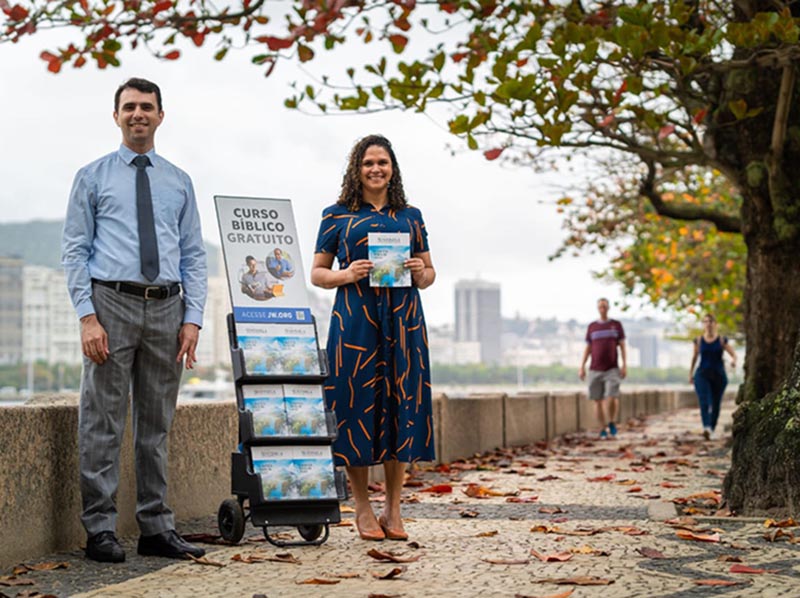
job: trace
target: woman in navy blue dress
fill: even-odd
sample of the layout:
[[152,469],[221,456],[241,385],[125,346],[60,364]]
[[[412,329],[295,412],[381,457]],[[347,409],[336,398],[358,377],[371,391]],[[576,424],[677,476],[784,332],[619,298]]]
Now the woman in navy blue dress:
[[[723,352],[728,352],[732,358],[732,368],[736,367],[736,355],[727,338],[718,335],[716,318],[711,314],[706,314],[703,319],[704,333],[694,341],[694,351],[690,368],[690,383],[694,384],[698,399],[703,427],[703,434],[706,440],[710,439],[715,431],[720,411],[721,402],[727,383],[727,378],[723,358]],[[695,372],[695,367],[699,356],[700,362]]]
[[[312,285],[337,289],[330,325],[327,348],[331,373],[325,387],[328,405],[336,414],[340,432],[334,447],[335,463],[346,467],[355,503],[357,528],[362,538],[371,540],[406,539],[400,512],[400,496],[407,462],[434,460],[433,430],[427,333],[418,290],[432,285],[436,275],[431,260],[424,221],[419,210],[407,204],[397,159],[388,139],[375,135],[360,140],[352,149],[338,202],[323,211],[311,274]],[[411,256],[404,264],[411,274],[410,287],[370,287],[369,274],[373,264],[368,258],[368,232],[396,233],[403,232],[410,234]],[[384,464],[386,496],[383,512],[377,519],[371,507],[367,490],[369,465]],[[340,268],[331,269],[335,258]]]

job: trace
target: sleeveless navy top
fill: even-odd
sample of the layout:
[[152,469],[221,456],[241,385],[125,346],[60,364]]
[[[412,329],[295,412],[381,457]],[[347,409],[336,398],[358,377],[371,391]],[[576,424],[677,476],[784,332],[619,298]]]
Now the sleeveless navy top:
[[697,370],[714,370],[724,372],[723,354],[724,348],[728,341],[726,337],[718,336],[713,342],[707,342],[702,335],[699,339],[699,347],[700,363]]

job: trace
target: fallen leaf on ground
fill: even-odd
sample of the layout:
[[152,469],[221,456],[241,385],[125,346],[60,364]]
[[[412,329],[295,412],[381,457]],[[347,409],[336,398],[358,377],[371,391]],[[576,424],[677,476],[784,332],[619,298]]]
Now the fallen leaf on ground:
[[479,513],[479,512],[472,510],[460,510],[459,515],[463,518],[474,518],[478,517]]
[[534,556],[538,559],[543,562],[562,562],[570,560],[572,558],[573,554],[569,552],[564,552],[548,554],[544,554],[532,549],[529,553]]
[[615,483],[619,485],[635,486],[638,483],[634,480],[630,479],[624,479],[616,482]]
[[444,494],[448,493],[452,493],[453,489],[451,485],[447,484],[437,484],[424,489],[420,489],[419,492],[433,493]]
[[771,519],[765,520],[764,525],[765,527],[769,528],[773,527],[777,528],[794,527],[799,525],[794,519],[790,517],[790,518],[778,521]]
[[8,587],[20,586],[35,585],[34,581],[30,579],[18,578],[15,576],[0,576],[0,586],[10,586]]
[[695,580],[692,582],[696,585],[707,586],[730,586],[739,585],[743,583],[739,581],[724,580],[720,579],[702,579],[700,580]]
[[423,547],[419,542],[415,541],[410,541],[412,542],[408,542],[407,545],[408,546],[413,549],[419,549]]
[[192,543],[200,542],[198,543],[221,545],[227,545],[231,543],[223,539],[221,535],[217,534],[203,533],[196,533],[194,534],[185,534],[180,536],[187,542]]
[[332,527],[352,527],[354,524],[352,520],[345,520],[338,523],[329,524],[331,528]]
[[493,530],[489,531],[481,532],[475,535],[475,537],[491,537],[495,536],[499,533],[498,530]]
[[368,593],[368,598],[398,598],[403,595],[399,594],[390,594],[374,593],[370,593],[369,595]]
[[546,514],[555,514],[568,513],[565,511],[559,507],[539,507],[538,512]]
[[548,578],[536,580],[535,583],[550,583],[560,585],[575,585],[584,586],[609,585],[614,583],[614,579],[608,579],[592,576],[576,576],[578,577],[566,578]]
[[741,563],[743,558],[735,555],[731,555],[725,554],[717,557],[716,561],[723,562],[728,562]]
[[589,482],[605,482],[612,481],[616,476],[616,474],[611,473],[606,475],[589,478],[587,478],[588,483]]
[[655,559],[664,559],[669,558],[660,551],[652,548],[647,547],[637,548],[637,552],[644,556],[648,558]]
[[548,475],[541,477],[537,478],[537,481],[542,482],[543,482],[562,479],[558,476],[552,475]]
[[406,571],[406,567],[396,567],[385,573],[372,572],[373,577],[377,579],[386,580],[394,579],[401,575],[402,573]]
[[672,489],[684,488],[685,486],[684,484],[680,484],[667,481],[660,483],[660,487]]
[[331,578],[332,577],[343,579],[347,579],[360,578],[361,574],[360,573],[352,572],[344,572],[346,573],[331,574]]
[[37,591],[33,590],[25,590],[16,594],[16,598],[57,598],[57,596],[50,594],[43,594]]
[[186,554],[190,560],[200,565],[216,567],[221,568],[226,566],[225,564],[220,562],[211,560],[205,556],[201,557],[195,557],[187,552]]
[[524,497],[512,496],[506,498],[506,502],[511,503],[533,503],[538,501],[538,496],[532,496]]
[[730,573],[755,574],[776,573],[780,569],[770,569],[756,568],[741,564],[733,564],[729,570]]
[[340,512],[343,513],[355,513],[355,509],[352,507],[348,505],[344,505],[340,506]]
[[598,531],[615,531],[620,532],[626,535],[633,536],[648,535],[649,532],[634,526],[606,526],[608,527],[603,527]]
[[420,555],[406,557],[389,551],[382,551],[375,549],[370,549],[366,554],[376,560],[398,563],[406,563],[418,561],[420,559]]
[[563,592],[557,594],[541,595],[533,596],[535,595],[519,594],[515,594],[515,598],[568,598],[574,592],[574,588],[571,588]]
[[628,493],[637,493],[642,491],[644,489],[640,486],[634,486],[625,491]]
[[251,564],[264,562],[266,559],[265,555],[252,554],[250,555],[244,555],[237,553],[232,556],[231,559],[232,561],[241,562],[247,564]]
[[269,556],[265,558],[266,561],[286,563],[293,564],[301,564],[301,561],[290,553],[280,553],[273,556]]
[[304,580],[294,582],[298,585],[332,585],[340,583],[340,579],[313,578],[309,578]]
[[557,526],[539,525],[531,527],[530,531],[536,533],[560,533],[561,531],[559,527]]
[[584,545],[578,548],[571,548],[570,552],[574,554],[590,555],[597,556],[609,556],[610,554],[608,551],[594,548],[588,545]]
[[511,559],[491,557],[484,557],[480,560],[491,564],[502,565],[521,565],[530,563],[528,559]]
[[507,492],[499,491],[474,483],[469,483],[466,489],[462,489],[463,493],[472,498],[484,498],[504,496],[515,496],[519,491]]
[[14,568],[14,573],[23,573],[27,571],[49,571],[59,569],[64,569],[69,568],[69,564],[65,562],[45,562],[31,565],[25,564],[21,564]]
[[720,542],[720,536],[718,533],[708,534],[696,533],[686,530],[679,529],[676,533],[677,536],[682,539],[688,540],[717,543]]

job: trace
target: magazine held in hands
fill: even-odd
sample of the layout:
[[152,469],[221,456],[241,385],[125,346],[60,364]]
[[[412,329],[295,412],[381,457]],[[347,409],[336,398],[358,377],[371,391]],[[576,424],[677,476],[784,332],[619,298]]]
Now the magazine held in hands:
[[368,259],[374,264],[370,274],[370,287],[411,287],[411,271],[404,266],[404,262],[411,257],[409,233],[384,233],[370,232],[368,236]]

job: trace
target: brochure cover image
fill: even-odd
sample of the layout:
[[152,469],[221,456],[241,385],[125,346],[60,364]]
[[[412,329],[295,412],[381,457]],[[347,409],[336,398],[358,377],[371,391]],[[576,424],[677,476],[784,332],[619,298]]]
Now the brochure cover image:
[[409,270],[404,266],[404,262],[411,257],[410,250],[410,233],[368,233],[368,259],[373,262],[373,267],[370,273],[370,287],[411,287],[411,275]]
[[327,427],[325,413],[325,405],[322,393],[322,388],[318,385],[283,385],[288,425],[290,435],[307,436],[325,436],[329,433]]
[[319,354],[313,325],[307,324],[245,324],[237,326],[237,341],[244,354],[245,360],[245,368],[248,374],[259,375],[309,375],[320,374]]
[[251,447],[253,470],[261,479],[263,495],[265,500],[283,500],[300,498],[298,479],[298,467],[294,459],[294,452],[293,447],[277,446],[275,447]]
[[295,462],[297,469],[297,475],[298,491],[301,497],[310,499],[337,498],[333,460],[330,447],[295,447]]
[[291,202],[285,199],[214,196],[234,317],[237,322],[311,322],[311,315],[295,222]]
[[290,434],[282,389],[281,385],[247,385],[242,387],[244,400],[244,407],[253,414],[253,432],[259,436],[285,436]]

